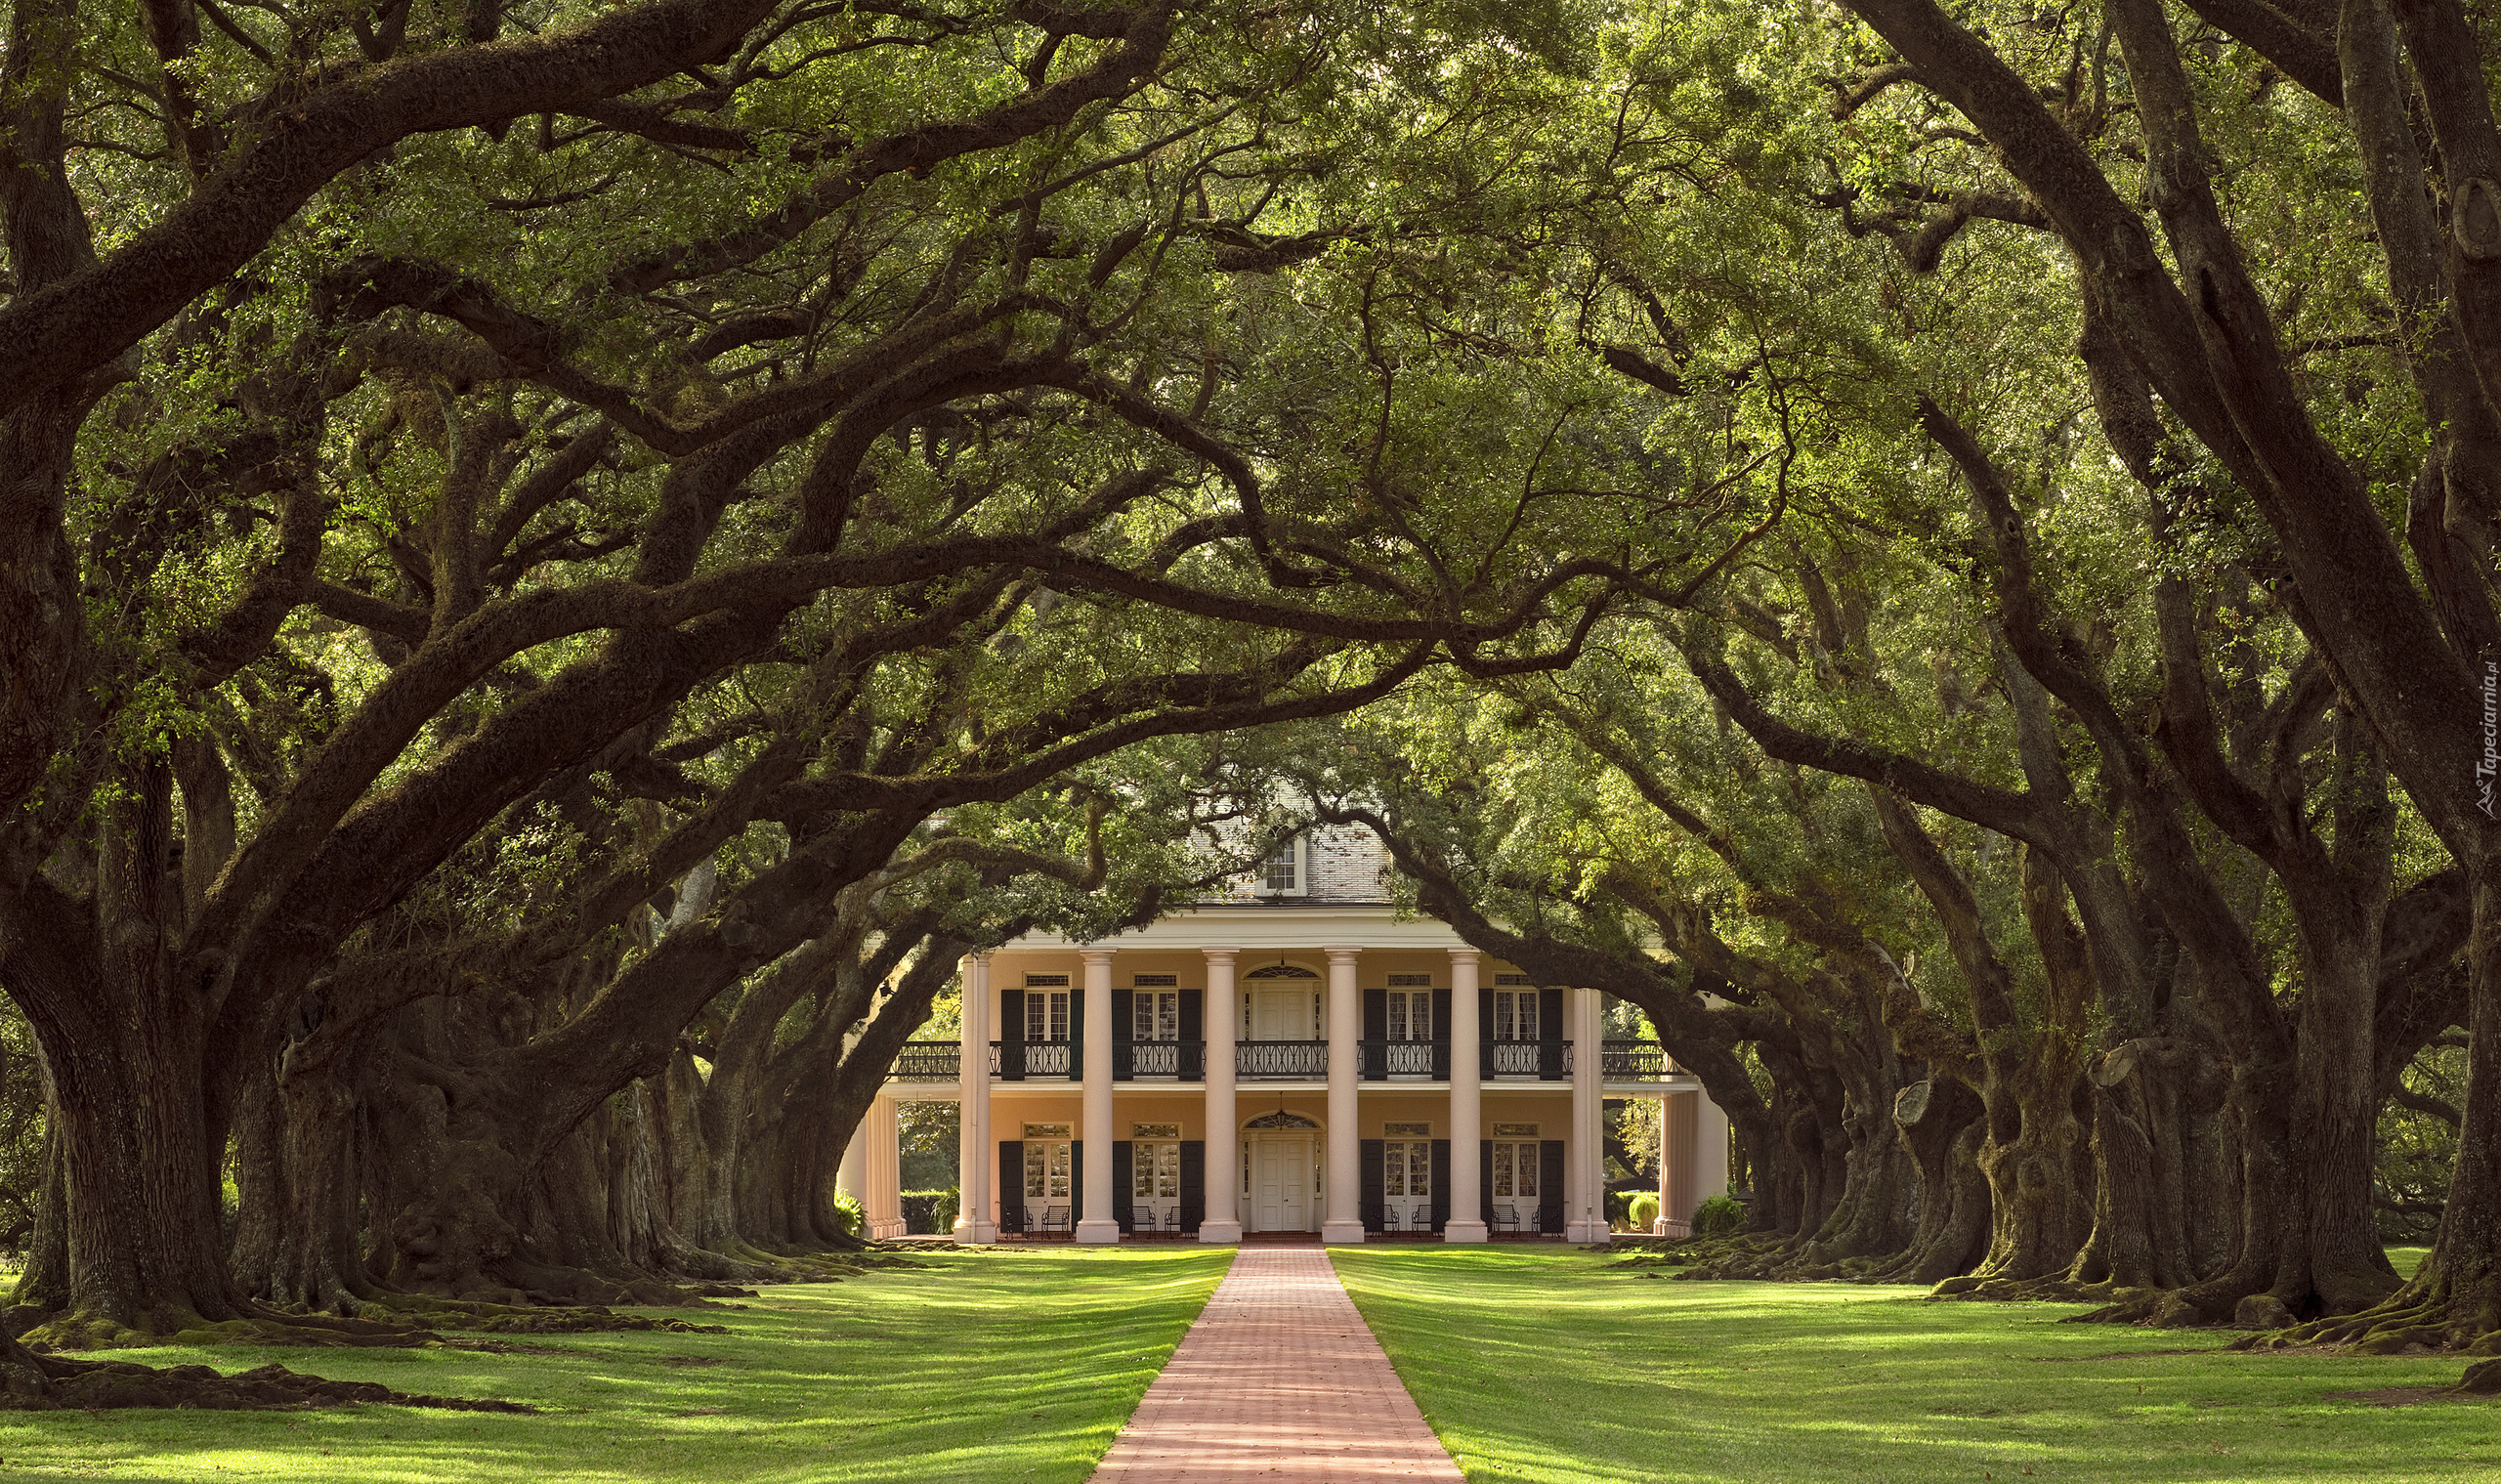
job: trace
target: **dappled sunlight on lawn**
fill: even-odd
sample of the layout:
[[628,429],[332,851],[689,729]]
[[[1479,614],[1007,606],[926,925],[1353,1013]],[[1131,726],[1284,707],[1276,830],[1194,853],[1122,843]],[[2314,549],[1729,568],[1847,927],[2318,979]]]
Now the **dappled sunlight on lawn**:
[[547,1409],[534,1417],[384,1408],[296,1413],[148,1412],[0,1414],[0,1479],[106,1478],[140,1484],[259,1479],[430,1484],[736,1480],[774,1484],[936,1484],[954,1481],[1075,1482],[1084,1479],[1212,1290],[1231,1251],[1168,1248],[931,1255],[929,1269],[882,1271],[844,1283],[769,1289],[744,1311],[699,1315],[731,1326],[729,1336],[656,1333],[518,1337],[524,1352],[167,1348],[119,1353],[150,1365],[206,1363],[231,1372],[266,1364],[437,1395],[502,1397]]
[[2394,1484],[2484,1484],[2501,1475],[2501,1407],[2483,1401],[2387,1408],[2329,1393],[2450,1384],[2465,1363],[2441,1357],[2360,1358],[2220,1353],[2233,1334],[2058,1324],[2076,1307],[1927,1301],[1921,1289],[1847,1285],[1699,1284],[1646,1277],[1582,1251],[1489,1249],[1334,1251],[1341,1276],[1427,1417],[1472,1479],[1557,1484],[1844,1479],[1933,1484],[1956,1480],[2219,1481],[2345,1480]]

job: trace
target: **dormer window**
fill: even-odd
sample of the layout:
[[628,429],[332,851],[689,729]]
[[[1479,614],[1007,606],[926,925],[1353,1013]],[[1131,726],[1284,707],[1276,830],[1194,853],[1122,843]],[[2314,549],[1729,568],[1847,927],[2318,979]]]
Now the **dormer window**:
[[1298,834],[1280,843],[1262,862],[1257,876],[1257,892],[1264,896],[1296,897],[1306,895],[1308,882],[1308,850],[1306,837]]

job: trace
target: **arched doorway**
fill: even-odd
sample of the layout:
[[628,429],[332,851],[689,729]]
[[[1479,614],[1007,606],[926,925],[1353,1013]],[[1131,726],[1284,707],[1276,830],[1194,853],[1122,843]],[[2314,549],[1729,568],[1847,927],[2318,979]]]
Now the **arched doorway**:
[[1248,1232],[1303,1232],[1319,1229],[1322,1186],[1320,1124],[1307,1116],[1281,1109],[1247,1120],[1243,1125],[1243,1219]]

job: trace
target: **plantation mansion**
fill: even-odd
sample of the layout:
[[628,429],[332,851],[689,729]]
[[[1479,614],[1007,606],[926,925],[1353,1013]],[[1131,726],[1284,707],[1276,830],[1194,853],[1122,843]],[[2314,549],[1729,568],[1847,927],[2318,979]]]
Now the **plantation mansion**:
[[1387,1235],[1462,1243],[1538,1233],[1582,1243],[1607,1240],[1600,1122],[1602,1098],[1655,1099],[1661,1107],[1661,1230],[1682,1233],[1697,1203],[1726,1186],[1726,1119],[1653,1042],[1605,1039],[1599,992],[1545,986],[1480,954],[1435,920],[1402,920],[1388,902],[1386,854],[1362,830],[1313,830],[1281,847],[1238,892],[1103,944],[1035,934],[962,961],[962,1039],[908,1045],[844,1163],[843,1183],[862,1199],[874,1237],[902,1235],[895,1104],[910,1101],[961,1101],[959,1241],[1055,1237],[1103,1244],[1154,1235],[1228,1244],[1250,1233],[1314,1233],[1331,1244]]

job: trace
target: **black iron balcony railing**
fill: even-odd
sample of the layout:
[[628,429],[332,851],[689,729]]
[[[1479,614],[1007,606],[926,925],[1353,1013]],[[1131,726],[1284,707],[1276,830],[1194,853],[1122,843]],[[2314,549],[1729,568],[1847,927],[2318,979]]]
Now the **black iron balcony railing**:
[[1603,1041],[1601,1051],[1601,1075],[1607,1081],[1666,1081],[1675,1075],[1673,1064],[1660,1044],[1652,1041],[1612,1039]]
[[960,1041],[908,1041],[901,1050],[889,1075],[889,1080],[912,1081],[955,1081],[960,1076]]
[[1553,1080],[1569,1076],[1573,1069],[1572,1040],[1501,1041],[1481,1043],[1481,1076],[1488,1078],[1535,1078]]
[[1236,1043],[1237,1078],[1245,1079],[1325,1079],[1328,1068],[1328,1042],[1319,1040],[1247,1040]]
[[1007,1044],[1003,1049],[1020,1054],[1022,1059],[1021,1078],[1029,1079],[1070,1078],[1072,1070],[1072,1045],[1067,1041],[1044,1042],[1026,1041]]
[[1205,1041],[1157,1041],[1119,1042],[1114,1045],[1114,1075],[1116,1079],[1167,1078],[1192,1081],[1203,1081],[1205,1076]]
[[1449,1045],[1448,1041],[1415,1040],[1364,1040],[1359,1043],[1359,1077],[1365,1080],[1403,1079],[1447,1080],[1449,1073]]

